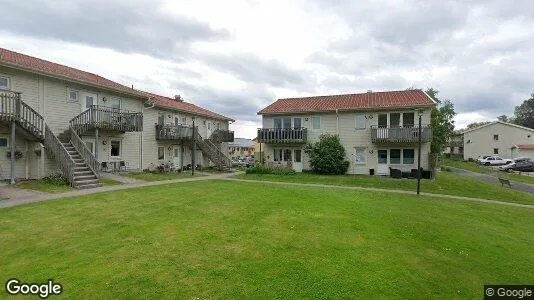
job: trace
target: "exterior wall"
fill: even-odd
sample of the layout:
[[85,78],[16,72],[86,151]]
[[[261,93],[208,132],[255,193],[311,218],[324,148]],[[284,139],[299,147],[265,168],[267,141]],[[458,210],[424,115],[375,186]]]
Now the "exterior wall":
[[[464,133],[464,159],[474,158],[475,160],[478,156],[489,155],[494,155],[494,148],[498,149],[498,155],[504,158],[512,158],[512,147],[517,144],[534,144],[534,131],[500,123],[495,123],[479,129]],[[499,135],[498,141],[494,141],[494,135]]]
[[514,148],[510,151],[512,151],[512,158],[524,157],[528,157],[534,160],[534,150],[530,149],[522,149]]
[[[307,128],[307,140],[309,144],[318,141],[320,135],[324,133],[333,134],[338,134],[347,154],[346,159],[350,162],[348,174],[369,174],[369,169],[375,169],[375,173],[377,172],[378,162],[378,150],[388,150],[388,163],[390,167],[408,171],[413,168],[417,168],[417,158],[418,154],[417,143],[401,144],[392,143],[386,144],[371,143],[371,126],[378,126],[378,114],[386,113],[409,112],[415,112],[411,110],[363,111],[345,112],[320,114],[288,115],[284,117],[302,117],[302,127]],[[414,164],[389,164],[389,149],[410,149],[414,149]],[[304,145],[287,145],[265,144],[261,146],[264,152],[266,162],[273,162],[274,153],[274,149],[303,149]],[[422,156],[421,165],[424,169],[428,169],[428,155],[430,151],[430,142],[422,144],[421,152]],[[284,116],[263,116],[262,120],[263,128],[274,128],[274,118]],[[366,120],[365,129],[356,129],[356,115],[360,114],[366,115]],[[356,163],[355,155],[357,149],[363,149],[365,154],[365,163]],[[425,109],[422,118],[422,125],[426,125],[430,124],[430,109]],[[312,116],[321,116],[321,127],[318,129],[313,129],[312,124]],[[309,159],[307,155],[302,152],[302,168],[305,170],[310,169]],[[415,123],[418,124],[418,117],[415,113]]]

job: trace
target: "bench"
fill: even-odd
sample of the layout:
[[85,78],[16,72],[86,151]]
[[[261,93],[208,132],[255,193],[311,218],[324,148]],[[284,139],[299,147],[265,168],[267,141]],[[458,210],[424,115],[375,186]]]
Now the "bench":
[[512,188],[510,181],[507,179],[499,178],[498,177],[499,181],[504,188],[504,185],[508,185],[509,188]]

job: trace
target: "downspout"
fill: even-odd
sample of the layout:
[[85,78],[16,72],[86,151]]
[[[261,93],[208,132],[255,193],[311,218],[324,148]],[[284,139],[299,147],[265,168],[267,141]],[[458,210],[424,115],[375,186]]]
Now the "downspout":
[[336,109],[336,134],[339,135],[339,118],[338,109]]

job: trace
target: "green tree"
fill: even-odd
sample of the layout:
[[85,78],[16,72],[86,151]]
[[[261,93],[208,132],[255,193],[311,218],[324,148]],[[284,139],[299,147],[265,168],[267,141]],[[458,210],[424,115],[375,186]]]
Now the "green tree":
[[531,98],[526,100],[521,104],[515,107],[514,116],[512,122],[518,125],[527,127],[534,128],[534,93],[531,94]]
[[439,91],[429,87],[426,91],[427,94],[439,104],[436,107],[432,109],[431,116],[432,137],[431,146],[431,153],[437,154],[442,153],[454,131],[454,121],[453,119],[456,114],[453,103],[449,100],[445,100],[443,101],[438,98]]
[[503,115],[499,116],[498,115],[497,119],[502,122],[508,122],[510,121],[508,117],[509,116]]
[[345,148],[341,145],[339,135],[321,134],[318,141],[313,144],[308,144],[305,148],[305,153],[309,156],[311,169],[316,173],[323,174],[344,174],[347,172],[349,165],[349,161],[346,160],[346,153]]

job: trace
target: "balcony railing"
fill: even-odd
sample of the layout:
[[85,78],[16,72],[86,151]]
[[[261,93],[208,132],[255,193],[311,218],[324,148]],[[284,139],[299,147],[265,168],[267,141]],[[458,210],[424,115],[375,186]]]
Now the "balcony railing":
[[191,139],[193,133],[192,126],[178,125],[174,125],[168,124],[164,125],[156,124],[156,140],[178,140]]
[[258,142],[263,143],[306,143],[307,139],[307,128],[286,128],[282,129],[268,128],[263,128],[258,130]]
[[463,136],[458,137],[456,136],[452,136],[448,143],[448,146],[453,147],[463,147],[463,141],[464,143]]
[[138,112],[132,112],[125,110],[103,106],[93,105],[92,106],[71,120],[70,125],[75,129],[78,134],[97,128],[114,131],[127,132],[133,132],[142,131],[143,127],[143,114]]
[[[419,142],[419,130],[418,126],[404,127],[385,127],[371,126],[371,137],[373,143],[380,142],[406,143]],[[430,125],[422,125],[421,128],[421,142],[427,142],[431,141],[432,137],[432,131]]]
[[42,116],[27,104],[22,101],[20,93],[0,89],[0,121],[9,122],[15,122],[27,131],[40,140],[44,138],[44,121]]
[[233,142],[234,140],[234,133],[233,131],[223,130],[216,130],[211,134],[210,139],[211,141],[215,143],[229,142]]

